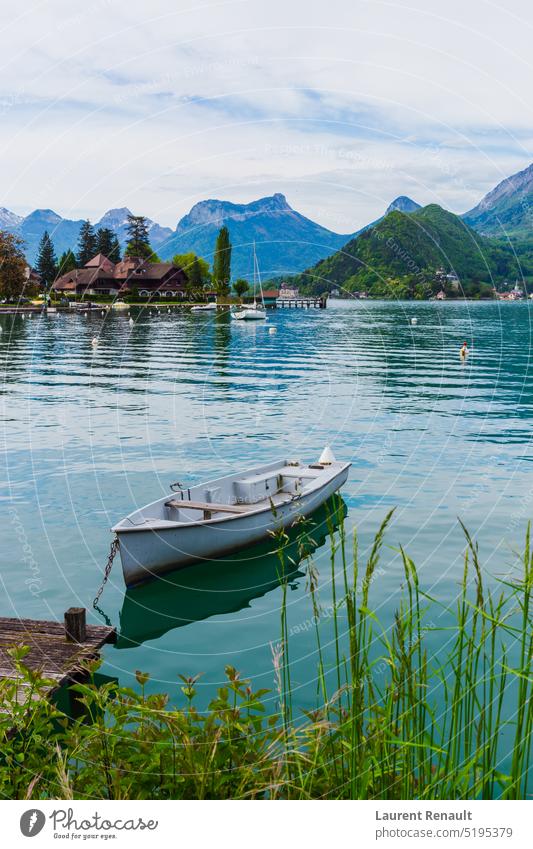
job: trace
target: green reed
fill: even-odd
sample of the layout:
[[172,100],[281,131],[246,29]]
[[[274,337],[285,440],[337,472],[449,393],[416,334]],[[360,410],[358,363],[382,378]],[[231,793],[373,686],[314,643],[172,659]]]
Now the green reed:
[[[317,708],[299,712],[292,682],[287,577],[296,563],[289,560],[287,535],[282,531],[274,535],[278,552],[281,599],[279,643],[272,647],[278,706],[274,714],[266,713],[267,690],[254,691],[232,666],[226,668],[226,684],[215,692],[205,712],[197,707],[197,677],[181,679],[182,708],[170,708],[167,694],[146,695],[147,673],[137,672],[139,691],[111,683],[97,686],[89,669],[87,682],[72,687],[83,714],[72,720],[42,697],[48,683],[25,666],[25,650],[10,651],[20,677],[19,682],[0,681],[0,795],[6,798],[101,798],[426,799],[525,798],[530,790],[533,702],[531,602],[533,563],[529,526],[517,576],[486,586],[477,545],[465,529],[464,565],[456,601],[448,607],[423,591],[415,565],[401,546],[396,552],[403,566],[403,586],[393,620],[381,623],[372,605],[372,584],[380,578],[384,544],[392,512],[382,522],[365,563],[361,561],[355,533],[352,558],[348,558],[341,500],[332,500],[326,520],[330,541],[331,617],[322,617],[319,575],[313,557],[313,523],[307,520],[300,522],[297,560],[307,564],[307,586],[314,622],[317,658]],[[429,637],[442,632],[442,651],[430,652]]]

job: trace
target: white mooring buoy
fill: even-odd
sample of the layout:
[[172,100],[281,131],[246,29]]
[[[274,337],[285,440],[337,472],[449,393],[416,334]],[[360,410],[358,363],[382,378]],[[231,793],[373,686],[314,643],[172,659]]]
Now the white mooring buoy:
[[419,320],[415,317],[412,317],[411,320],[411,325],[417,325],[418,321]]
[[276,334],[277,331],[276,328],[271,326],[269,329],[269,335],[273,335]]

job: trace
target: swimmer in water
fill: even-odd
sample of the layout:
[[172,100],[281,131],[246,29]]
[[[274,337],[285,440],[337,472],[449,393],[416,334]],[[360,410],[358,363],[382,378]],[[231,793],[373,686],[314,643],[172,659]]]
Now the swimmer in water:
[[460,350],[460,354],[461,358],[465,359],[468,353],[467,342],[465,341],[462,346]]

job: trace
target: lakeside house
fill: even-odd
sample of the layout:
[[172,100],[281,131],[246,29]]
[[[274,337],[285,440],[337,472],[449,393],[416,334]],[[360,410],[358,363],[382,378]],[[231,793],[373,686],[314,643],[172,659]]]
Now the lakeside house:
[[[279,290],[275,289],[268,289],[262,291],[263,300],[265,307],[275,308],[276,306],[277,299],[280,295]],[[254,295],[251,293],[246,293],[242,300],[243,300],[243,303],[252,303],[254,299]],[[258,300],[258,296],[256,294],[255,299]]]
[[30,265],[26,265],[24,274],[25,280],[26,285],[33,287],[37,290],[39,290],[42,284],[42,278],[40,274],[34,269]]
[[499,292],[495,294],[499,300],[513,300],[511,301],[522,300],[524,297],[524,293],[517,280],[513,289],[507,292]]
[[448,286],[451,291],[458,292],[460,284],[459,276],[454,272],[449,272],[445,269],[441,267],[435,273],[435,279],[437,283],[440,283],[441,287]]
[[52,288],[57,294],[74,295],[81,297],[93,295],[123,296],[137,291],[140,297],[185,298],[187,276],[182,268],[171,263],[152,263],[137,257],[126,257],[115,264],[103,254],[98,254],[81,268],[75,269],[62,275],[53,283]]
[[279,298],[286,299],[296,299],[300,297],[298,288],[286,282],[283,282],[280,287],[279,294]]

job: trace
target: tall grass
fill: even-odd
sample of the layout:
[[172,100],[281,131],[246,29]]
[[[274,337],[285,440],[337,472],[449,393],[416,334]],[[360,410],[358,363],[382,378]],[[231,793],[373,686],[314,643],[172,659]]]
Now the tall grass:
[[[139,690],[88,682],[75,687],[86,714],[70,720],[45,700],[30,698],[43,691],[47,682],[26,668],[24,651],[11,652],[22,678],[32,685],[26,699],[13,682],[0,681],[0,795],[13,798],[108,798],[427,799],[524,798],[530,793],[533,704],[531,594],[533,582],[533,556],[528,528],[518,576],[486,587],[477,546],[465,529],[464,565],[457,601],[449,608],[423,591],[413,560],[400,548],[404,586],[393,620],[381,624],[371,604],[372,591],[391,514],[386,517],[375,538],[368,560],[361,564],[356,537],[349,562],[339,499],[328,518],[331,547],[332,617],[320,624],[319,580],[312,554],[312,527],[302,522],[300,556],[307,560],[307,585],[316,628],[318,690],[316,711],[299,711],[292,683],[286,575],[290,573],[283,531],[277,535],[281,590],[281,635],[272,652],[279,710],[268,716],[263,703],[268,690],[253,691],[232,667],[226,667],[227,684],[215,693],[206,712],[197,708],[196,678],[182,678],[183,708],[170,709],[167,695],[145,695],[146,673],[138,673]],[[430,652],[431,623],[442,613],[447,621],[443,654]],[[324,652],[326,640],[332,644],[332,651]]]

